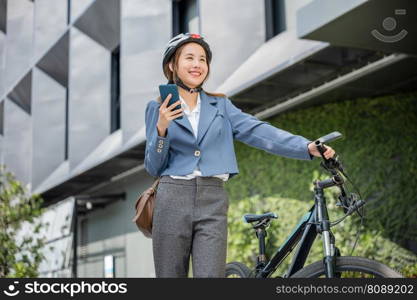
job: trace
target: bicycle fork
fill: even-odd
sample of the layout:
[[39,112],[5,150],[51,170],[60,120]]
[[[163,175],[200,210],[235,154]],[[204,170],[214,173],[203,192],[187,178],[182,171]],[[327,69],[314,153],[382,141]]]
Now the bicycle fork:
[[335,240],[334,236],[330,230],[330,223],[327,210],[326,201],[323,190],[325,188],[338,184],[333,181],[333,178],[332,178],[321,181],[316,180],[314,189],[316,210],[317,232],[322,234],[322,238],[324,254],[323,262],[324,264],[325,274],[327,278],[331,278],[335,277],[336,257]]

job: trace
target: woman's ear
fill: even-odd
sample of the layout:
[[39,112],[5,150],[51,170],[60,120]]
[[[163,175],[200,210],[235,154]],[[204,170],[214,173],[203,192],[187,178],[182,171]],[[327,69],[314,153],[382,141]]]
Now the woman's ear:
[[172,62],[169,62],[169,68],[171,72],[175,71],[173,69]]

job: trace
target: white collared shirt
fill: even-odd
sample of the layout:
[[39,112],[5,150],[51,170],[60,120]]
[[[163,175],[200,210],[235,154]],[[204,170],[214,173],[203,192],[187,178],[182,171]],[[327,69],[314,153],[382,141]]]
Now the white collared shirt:
[[[183,98],[180,95],[180,98],[181,104],[184,109],[184,114],[188,119],[192,127],[194,135],[197,138],[199,120],[201,104],[200,93],[198,93],[197,100],[197,104],[192,112],[191,110],[190,112],[190,108]],[[197,165],[193,172],[190,174],[183,176],[177,176],[171,175],[169,176],[175,179],[192,179],[196,177],[197,176],[202,176],[202,175],[197,163]],[[223,180],[223,181],[227,181],[229,178],[229,174],[227,173],[223,173],[225,174],[213,175],[213,177],[217,177]]]

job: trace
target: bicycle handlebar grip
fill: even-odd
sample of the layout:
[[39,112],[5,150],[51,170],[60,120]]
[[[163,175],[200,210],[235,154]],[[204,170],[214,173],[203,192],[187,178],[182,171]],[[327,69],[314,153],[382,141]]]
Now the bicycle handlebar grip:
[[321,137],[315,141],[315,144],[322,157],[326,162],[327,160],[323,155],[327,148],[323,145],[325,144],[332,141],[342,137],[342,135],[340,132],[336,131]]
[[336,131],[335,131],[331,133],[319,138],[318,141],[324,144],[328,143],[341,137],[342,137],[342,134],[340,132]]
[[327,149],[321,142],[320,140],[316,140],[315,143],[315,144],[323,159],[326,160],[325,156],[324,158],[324,153]]

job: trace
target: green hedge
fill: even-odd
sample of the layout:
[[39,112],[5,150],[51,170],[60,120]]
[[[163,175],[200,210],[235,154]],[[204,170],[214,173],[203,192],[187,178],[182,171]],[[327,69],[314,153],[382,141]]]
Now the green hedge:
[[[330,144],[338,153],[348,173],[367,201],[365,228],[362,234],[355,254],[380,260],[410,276],[417,273],[416,255],[400,247],[412,240],[417,240],[417,203],[416,199],[417,179],[417,138],[417,92],[369,99],[363,98],[319,106],[287,113],[266,120],[275,126],[310,139],[314,139],[336,130],[341,132],[345,138]],[[226,184],[231,204],[229,210],[229,238],[228,261],[241,260],[249,263],[253,257],[256,241],[250,225],[244,224],[241,218],[244,213],[275,211],[280,217],[272,223],[273,234],[269,234],[270,243],[276,248],[282,238],[287,235],[306,209],[313,204],[311,185],[313,179],[327,175],[319,166],[320,161],[317,157],[311,162],[280,157],[248,146],[237,141],[235,145],[240,173]],[[358,218],[354,217],[335,228],[337,243],[342,250],[342,254],[348,255],[358,224]],[[315,248],[312,259],[321,259],[321,248]],[[400,257],[397,261],[392,254]],[[334,204],[334,200],[329,200],[329,204]]]

